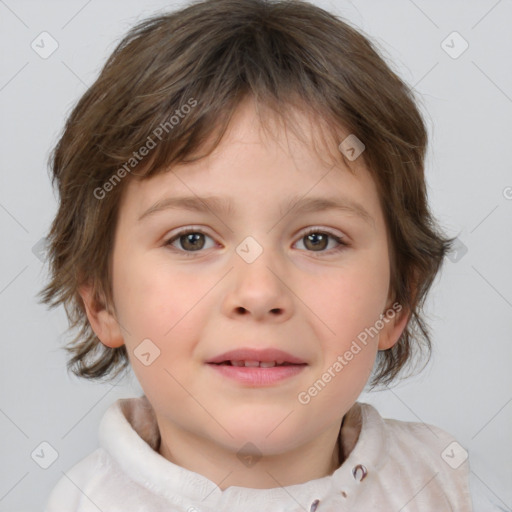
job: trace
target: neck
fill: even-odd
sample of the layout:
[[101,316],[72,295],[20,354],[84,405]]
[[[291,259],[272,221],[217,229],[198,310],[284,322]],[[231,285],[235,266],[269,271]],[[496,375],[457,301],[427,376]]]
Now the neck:
[[330,426],[319,436],[307,444],[298,446],[292,450],[274,455],[262,455],[256,451],[246,451],[243,455],[204,438],[196,436],[187,431],[168,425],[164,425],[159,421],[161,436],[159,453],[168,460],[184,468],[197,473],[211,480],[222,490],[232,486],[259,489],[268,489],[299,484],[330,475],[342,464],[344,451],[339,442],[340,422]]

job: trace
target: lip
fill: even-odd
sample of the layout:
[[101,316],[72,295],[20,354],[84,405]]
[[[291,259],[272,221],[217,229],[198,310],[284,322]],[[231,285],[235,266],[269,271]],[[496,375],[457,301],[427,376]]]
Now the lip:
[[[226,377],[239,383],[253,387],[263,387],[272,385],[301,373],[308,365],[304,360],[298,357],[281,350],[272,348],[260,349],[242,348],[223,353],[207,361],[207,365],[220,375]],[[219,364],[227,361],[249,361],[270,362],[277,361],[288,364],[284,366],[264,367],[250,367],[225,365]]]
[[297,375],[301,373],[308,366],[305,364],[301,364],[285,366],[277,366],[268,368],[256,367],[241,367],[209,363],[208,365],[213,371],[222,376],[235,381],[240,384],[246,385],[252,387],[264,387],[273,385],[279,382]]
[[281,361],[292,364],[301,365],[307,364],[305,361],[293,355],[281,350],[272,348],[260,349],[242,348],[226,352],[206,361],[206,362],[211,364],[216,363],[218,364],[227,361],[255,361],[264,362]]

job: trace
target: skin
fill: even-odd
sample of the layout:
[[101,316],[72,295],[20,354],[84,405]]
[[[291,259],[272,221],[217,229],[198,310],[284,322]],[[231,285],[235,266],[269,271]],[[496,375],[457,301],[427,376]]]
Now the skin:
[[[297,394],[308,390],[367,327],[373,326],[390,305],[390,267],[388,237],[375,185],[361,158],[351,163],[357,174],[350,174],[340,157],[335,167],[319,159],[317,153],[281,129],[270,135],[261,127],[252,101],[241,103],[222,142],[210,156],[191,164],[181,165],[142,182],[130,181],[123,195],[113,251],[113,314],[93,302],[90,285],[80,289],[92,328],[105,346],[116,347],[126,344],[132,368],[155,411],[162,440],[159,454],[172,462],[207,477],[222,489],[232,486],[267,488],[297,484],[331,474],[339,465],[336,443],[342,419],[361,393],[371,373],[377,352],[395,345],[407,322],[408,314],[397,315],[306,405],[299,403]],[[302,358],[308,364],[300,374],[268,387],[250,387],[223,377],[204,362],[210,358],[239,347],[276,347]],[[232,199],[234,211],[230,215],[169,209],[137,219],[158,200],[179,195],[218,195]],[[368,223],[350,212],[333,210],[286,214],[286,203],[293,196],[333,197],[335,190],[364,206],[373,219]],[[264,251],[253,263],[247,263],[235,250],[248,235],[254,238]],[[146,367],[133,352],[147,337],[160,349],[160,356]],[[327,229],[350,245],[336,251],[339,245],[332,236],[314,245],[305,235],[308,228],[316,228],[317,237]],[[191,247],[183,237],[165,245],[182,227],[205,232]],[[248,441],[257,448],[250,453],[262,457],[248,468],[236,455]],[[313,130],[312,119],[304,119],[304,131]]]

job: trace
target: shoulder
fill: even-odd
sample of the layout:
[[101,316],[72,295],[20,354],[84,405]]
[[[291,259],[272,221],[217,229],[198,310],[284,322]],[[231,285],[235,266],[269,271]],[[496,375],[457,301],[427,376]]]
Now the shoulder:
[[440,470],[453,474],[449,469],[454,470],[460,467],[467,470],[468,453],[452,434],[434,425],[428,423],[403,421],[389,418],[382,418],[389,442],[397,449],[396,456],[417,460],[421,456],[422,462],[433,465]]
[[[437,458],[441,456],[446,449],[453,443],[457,443],[456,439],[453,435],[437,426],[428,423],[404,421],[390,418],[381,418],[389,439],[394,443],[400,445],[415,446],[425,448]],[[461,449],[459,455],[463,455]],[[456,448],[455,445],[450,448]],[[457,445],[461,448],[463,446]]]
[[120,502],[126,505],[125,509],[135,505],[135,501],[143,502],[148,498],[144,492],[137,492],[137,483],[145,484],[146,476],[151,477],[158,474],[161,468],[161,458],[148,443],[154,444],[158,442],[156,426],[151,420],[146,402],[141,399],[121,399],[110,405],[103,415],[98,430],[98,438],[100,447],[78,462],[70,469],[62,472],[62,476],[50,493],[44,512],[71,512],[96,509],[111,510],[114,506],[121,510]]
[[44,512],[70,512],[78,509],[81,501],[92,481],[97,478],[105,464],[105,451],[99,448],[81,460],[70,469],[65,471],[49,495]]
[[412,447],[425,450],[425,454],[434,456],[437,463],[440,459],[445,460],[451,468],[463,459],[467,460],[467,452],[457,441],[453,435],[437,426],[423,422],[412,422],[382,417],[374,406],[367,403],[360,403],[363,419],[364,428],[374,433],[381,432],[387,443],[391,443],[397,448],[406,448],[409,453]]
[[467,451],[452,434],[432,424],[420,422],[411,422],[382,417],[371,404],[361,403],[364,428],[369,435],[380,438],[383,447],[384,461],[382,461],[381,470],[383,479],[397,477],[407,480],[411,488],[425,489],[422,494],[432,496],[438,496],[447,501],[454,510],[468,512],[472,510],[469,482],[469,457]]

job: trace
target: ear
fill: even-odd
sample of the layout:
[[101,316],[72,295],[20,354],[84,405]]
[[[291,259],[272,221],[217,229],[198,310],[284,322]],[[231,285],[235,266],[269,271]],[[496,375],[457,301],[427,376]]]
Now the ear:
[[385,311],[382,321],[384,325],[379,334],[379,339],[378,350],[386,350],[392,348],[397,342],[405,328],[411,315],[411,311],[402,307],[399,311],[395,304],[394,308],[388,306]]
[[109,347],[114,348],[121,347],[124,343],[119,323],[113,314],[107,308],[104,300],[97,298],[92,284],[89,283],[79,286],[79,293],[83,300],[87,316],[92,329],[103,344]]

